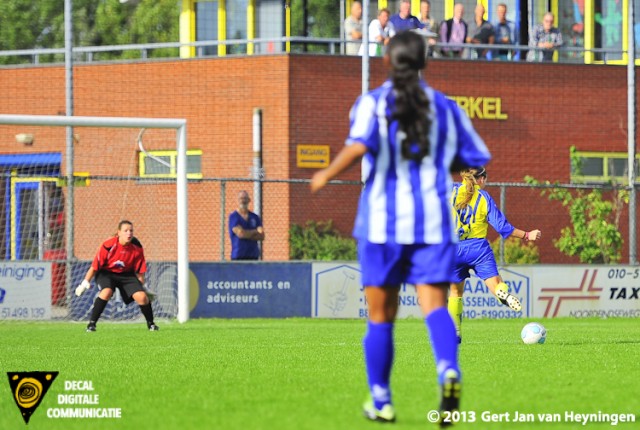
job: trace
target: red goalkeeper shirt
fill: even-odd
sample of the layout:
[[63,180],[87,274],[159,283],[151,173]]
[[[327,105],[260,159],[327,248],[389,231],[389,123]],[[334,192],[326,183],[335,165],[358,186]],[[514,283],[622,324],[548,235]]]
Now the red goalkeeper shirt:
[[106,270],[115,273],[145,273],[147,268],[142,246],[136,245],[137,239],[126,245],[120,244],[116,236],[105,241],[100,247],[92,263],[92,267],[95,271]]

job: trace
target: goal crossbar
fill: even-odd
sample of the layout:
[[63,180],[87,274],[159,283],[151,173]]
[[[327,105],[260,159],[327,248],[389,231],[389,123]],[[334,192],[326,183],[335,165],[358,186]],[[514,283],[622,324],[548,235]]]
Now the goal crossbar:
[[177,254],[178,284],[177,288],[178,296],[178,321],[182,323],[189,319],[189,286],[188,249],[187,178],[186,119],[164,118],[101,117],[79,116],[26,115],[0,115],[0,125],[21,125],[75,127],[99,127],[175,129],[177,134],[177,168],[176,172],[177,178]]

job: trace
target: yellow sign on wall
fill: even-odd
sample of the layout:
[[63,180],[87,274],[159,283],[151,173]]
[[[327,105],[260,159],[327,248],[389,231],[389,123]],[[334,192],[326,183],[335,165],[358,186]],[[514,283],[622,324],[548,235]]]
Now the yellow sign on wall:
[[296,157],[297,167],[302,168],[323,168],[328,166],[330,161],[330,145],[297,145]]
[[507,113],[502,112],[502,100],[498,97],[477,97],[455,96],[448,97],[455,101],[459,106],[472,119],[477,118],[487,120],[507,120],[508,116]]

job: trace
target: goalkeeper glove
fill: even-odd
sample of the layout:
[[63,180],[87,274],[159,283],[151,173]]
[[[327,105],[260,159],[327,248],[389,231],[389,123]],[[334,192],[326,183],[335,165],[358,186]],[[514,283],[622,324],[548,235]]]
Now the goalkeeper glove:
[[87,290],[91,288],[91,286],[90,282],[85,279],[86,280],[83,280],[81,284],[76,288],[75,292],[76,296],[80,296]]

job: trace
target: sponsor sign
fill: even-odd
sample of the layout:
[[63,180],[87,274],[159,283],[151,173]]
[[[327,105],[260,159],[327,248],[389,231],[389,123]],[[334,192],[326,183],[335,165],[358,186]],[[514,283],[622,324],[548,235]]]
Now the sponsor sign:
[[190,268],[193,275],[190,280],[197,285],[190,285],[190,294],[197,294],[198,299],[190,314],[194,318],[220,317],[225,318],[268,317],[276,318],[293,317],[308,317],[311,300],[309,283],[311,268],[311,263],[260,263],[238,262],[236,263],[191,263]]
[[27,320],[35,320],[50,319],[52,311],[51,262],[12,262],[0,262],[0,320],[16,319]]
[[640,268],[636,266],[605,266],[579,266],[575,267],[559,266],[534,266],[533,273],[536,287],[533,305],[534,317],[574,317],[578,318],[595,317],[640,317]]

